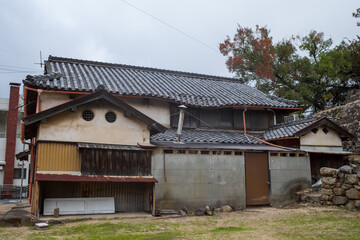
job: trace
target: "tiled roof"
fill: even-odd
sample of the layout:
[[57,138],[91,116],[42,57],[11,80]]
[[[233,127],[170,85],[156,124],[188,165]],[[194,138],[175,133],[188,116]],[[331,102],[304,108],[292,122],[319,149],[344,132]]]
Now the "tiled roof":
[[267,140],[282,138],[288,137],[292,137],[295,133],[304,128],[310,125],[316,121],[317,121],[317,117],[311,117],[309,118],[303,119],[280,124],[276,125],[265,131],[264,135],[264,139]]
[[25,86],[46,89],[82,92],[92,92],[100,85],[105,86],[106,90],[113,94],[139,96],[154,97],[176,102],[192,106],[203,107],[238,106],[246,105],[249,106],[258,106],[282,108],[300,108],[299,102],[269,96],[254,88],[242,83],[237,79],[213,76],[198,74],[174,71],[107,63],[64,58],[49,56],[46,66],[45,75],[37,76],[29,76],[24,81]]
[[[216,143],[249,144],[264,144],[254,139],[250,137],[247,138],[242,131],[228,130],[199,129],[183,129],[181,137],[181,142],[190,143]],[[163,133],[159,133],[151,136],[151,142],[155,143],[158,142],[172,142],[176,141],[176,135],[177,129],[172,128]],[[262,134],[251,133],[257,137],[262,137]]]

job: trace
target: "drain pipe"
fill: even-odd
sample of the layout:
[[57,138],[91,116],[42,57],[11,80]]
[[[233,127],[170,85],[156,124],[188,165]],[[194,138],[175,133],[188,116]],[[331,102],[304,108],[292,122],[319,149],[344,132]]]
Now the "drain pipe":
[[179,108],[180,109],[178,125],[177,129],[176,142],[176,143],[180,143],[181,141],[181,137],[183,125],[184,119],[184,111],[187,107],[183,105],[180,105]]
[[246,137],[250,137],[266,144],[272,146],[283,149],[291,150],[295,150],[290,148],[289,148],[282,146],[270,143],[266,141],[251,135],[247,133],[246,128],[246,123],[245,119],[246,121],[245,112],[247,111],[247,107],[245,105],[243,113],[244,133]]

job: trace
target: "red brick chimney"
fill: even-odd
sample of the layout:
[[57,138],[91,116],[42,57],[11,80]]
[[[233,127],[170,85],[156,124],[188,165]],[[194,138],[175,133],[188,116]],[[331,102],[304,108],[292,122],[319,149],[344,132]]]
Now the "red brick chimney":
[[14,169],[15,151],[16,144],[17,124],[18,113],[19,95],[19,91],[20,83],[10,83],[10,91],[9,106],[7,123],[6,142],[5,160],[6,164],[4,170],[4,179],[3,184],[13,184]]

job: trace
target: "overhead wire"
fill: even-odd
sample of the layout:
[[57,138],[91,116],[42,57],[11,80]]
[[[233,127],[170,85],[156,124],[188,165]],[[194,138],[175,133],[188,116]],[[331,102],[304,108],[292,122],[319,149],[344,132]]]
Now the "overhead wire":
[[141,12],[145,14],[159,22],[182,34],[193,40],[206,47],[218,53],[220,52],[215,48],[198,39],[183,31],[178,28],[173,26],[157,17],[147,12],[132,4],[124,0],[120,0],[124,3]]

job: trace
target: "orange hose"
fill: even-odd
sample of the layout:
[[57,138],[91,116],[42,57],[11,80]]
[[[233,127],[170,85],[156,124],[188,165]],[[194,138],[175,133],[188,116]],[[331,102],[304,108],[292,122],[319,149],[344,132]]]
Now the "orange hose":
[[257,140],[264,143],[269,145],[272,146],[284,149],[286,147],[278,145],[270,143],[264,140],[258,138],[249,134],[247,134],[246,127],[245,112],[244,110],[243,112],[243,116],[244,130],[244,134],[247,136]]

